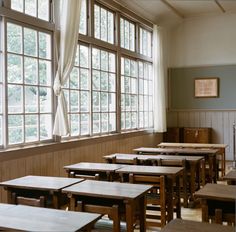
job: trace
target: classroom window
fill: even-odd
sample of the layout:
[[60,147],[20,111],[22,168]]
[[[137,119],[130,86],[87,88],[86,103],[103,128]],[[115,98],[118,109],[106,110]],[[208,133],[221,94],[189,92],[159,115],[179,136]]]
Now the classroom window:
[[92,48],[92,134],[104,133],[108,133],[116,131],[116,67],[115,54],[101,49],[96,48]]
[[149,31],[142,28],[140,28],[140,54],[150,57],[152,56],[152,33]]
[[135,60],[127,58],[122,57],[121,60],[121,130],[136,129],[138,128],[138,78],[137,67],[137,63]]
[[[2,72],[0,72],[0,146],[4,145],[3,144],[3,79]],[[2,70],[2,61],[3,57],[1,47],[0,48],[0,70]]]
[[152,64],[147,62],[139,61],[138,64],[138,69],[139,89],[139,128],[149,128],[153,126],[153,87],[152,68]]
[[77,50],[74,68],[73,69],[70,75],[69,81],[68,81],[64,91],[67,101],[69,119],[71,131],[69,136],[81,136],[90,134],[90,81],[89,72],[89,47],[82,45],[78,45]]
[[87,0],[82,0],[81,7],[80,20],[79,33],[82,34],[86,35],[87,33]]
[[52,37],[50,33],[34,29],[11,22],[7,22],[6,32],[7,44],[6,62],[7,64],[6,86],[7,96],[7,129],[8,135],[7,140],[9,145],[28,143],[52,139],[52,70],[51,72],[52,65],[51,44]]
[[44,20],[49,21],[50,17],[50,5],[49,0],[11,0],[11,9],[21,12],[34,17]]
[[123,48],[133,51],[135,51],[135,24],[134,24],[127,20],[123,18],[120,18],[120,46]]
[[94,34],[95,38],[96,38],[109,43],[114,44],[114,13],[96,4],[94,6]]

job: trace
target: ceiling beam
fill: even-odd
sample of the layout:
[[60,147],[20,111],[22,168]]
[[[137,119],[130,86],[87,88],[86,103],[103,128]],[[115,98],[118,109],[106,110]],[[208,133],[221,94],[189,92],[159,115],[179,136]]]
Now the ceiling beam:
[[161,0],[162,4],[163,3],[177,15],[181,18],[184,19],[185,18],[183,14],[182,14],[174,7],[166,0]]
[[223,13],[227,12],[226,11],[223,7],[218,0],[215,0],[215,2],[219,8],[220,8]]

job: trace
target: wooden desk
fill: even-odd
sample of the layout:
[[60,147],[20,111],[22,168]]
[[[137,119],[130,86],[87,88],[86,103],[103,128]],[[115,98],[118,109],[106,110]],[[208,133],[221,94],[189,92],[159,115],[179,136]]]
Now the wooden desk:
[[235,214],[236,191],[236,186],[231,185],[215,184],[206,184],[203,188],[199,190],[195,193],[195,197],[201,199],[202,213],[202,221],[207,222],[209,221],[208,213],[209,215],[208,209],[212,211],[213,210],[217,208],[221,209],[224,213],[225,210],[230,210],[231,212],[231,208],[233,208],[231,214]]
[[172,155],[176,155],[203,156],[205,157],[206,162],[208,162],[209,166],[209,181],[210,183],[214,181],[215,184],[217,180],[217,174],[216,155],[218,154],[218,150],[216,149],[203,149],[183,148],[156,148],[146,147],[142,147],[140,148],[134,149],[134,153],[135,152],[139,154],[153,154]]
[[234,230],[233,228],[229,226],[225,226],[216,224],[212,224],[200,222],[185,220],[178,219],[174,219],[164,227],[161,231],[162,232],[204,232],[234,232]]
[[236,170],[232,170],[224,176],[223,177],[222,179],[225,180],[227,180],[228,184],[231,184],[236,185]]
[[63,198],[66,194],[62,194],[61,190],[66,187],[79,182],[83,181],[83,179],[67,178],[59,177],[37,176],[25,176],[23,177],[3,182],[0,183],[0,186],[4,186],[4,187],[8,192],[8,203],[14,203],[12,197],[12,193],[14,192],[19,196],[33,197],[35,196],[39,197],[40,196],[45,196],[47,200],[47,198],[52,197],[53,205],[53,207],[57,209],[61,207]]
[[12,205],[4,204],[0,204],[0,229],[10,231],[14,230],[29,231],[39,231],[52,232],[65,231],[69,232],[76,231],[90,231],[93,225],[102,215],[97,214],[77,212],[70,212],[62,210],[51,209],[18,205]]
[[221,176],[224,176],[225,174],[226,167],[225,164],[225,154],[226,154],[225,150],[228,145],[226,144],[216,144],[198,143],[170,143],[164,142],[159,144],[158,143],[158,147],[163,147],[169,148],[173,147],[188,148],[200,148],[198,149],[205,148],[218,149],[219,151],[218,155],[222,156],[221,157],[220,159],[221,161],[221,168],[218,170],[221,170]]
[[130,173],[135,174],[156,176],[160,176],[162,175],[166,177],[167,182],[166,187],[167,185],[167,189],[168,205],[168,213],[169,211],[168,217],[168,221],[172,220],[173,218],[174,209],[173,194],[173,188],[175,181],[176,183],[176,194],[177,202],[176,206],[177,210],[177,217],[181,219],[181,209],[180,200],[179,181],[179,177],[183,170],[183,168],[177,167],[173,167],[153,166],[128,165],[115,171],[121,175],[121,180],[122,178],[123,180],[125,175],[129,175]]
[[117,164],[98,163],[97,163],[84,162],[80,162],[80,163],[64,166],[64,168],[67,172],[69,177],[71,171],[77,174],[82,174],[86,175],[93,174],[93,175],[97,173],[101,175],[101,176],[105,176],[105,179],[109,181],[112,181],[114,177],[115,171],[116,170],[122,167],[123,167],[123,165]]
[[[145,218],[145,196],[148,191],[152,188],[152,186],[146,185],[132,184],[113,182],[96,181],[90,180],[86,180],[82,182],[71,186],[62,190],[65,194],[66,192],[70,198],[71,203],[70,204],[70,210],[75,210],[76,204],[77,206],[77,201],[82,199],[89,203],[95,199],[96,203],[100,202],[100,204],[106,204],[110,203],[111,205],[116,204],[121,205],[125,207],[126,216],[127,230],[129,232],[133,231],[135,209],[139,209],[140,221],[140,231],[146,231]],[[121,231],[118,227],[117,232]]]

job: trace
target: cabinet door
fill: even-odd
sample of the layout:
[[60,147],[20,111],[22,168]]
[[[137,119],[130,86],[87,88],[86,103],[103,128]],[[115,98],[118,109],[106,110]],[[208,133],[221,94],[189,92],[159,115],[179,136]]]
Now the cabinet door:
[[166,142],[177,142],[175,143],[183,142],[183,128],[175,127],[171,127],[167,128],[167,133],[166,131],[163,135],[163,141]]
[[187,143],[211,143],[211,128],[184,128],[184,142]]

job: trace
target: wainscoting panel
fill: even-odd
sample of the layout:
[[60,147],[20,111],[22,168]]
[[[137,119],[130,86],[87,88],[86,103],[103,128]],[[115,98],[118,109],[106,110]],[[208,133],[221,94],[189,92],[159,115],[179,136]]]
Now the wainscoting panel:
[[205,110],[174,110],[168,112],[167,123],[168,127],[208,127],[212,128],[212,143],[221,143],[229,145],[226,150],[226,160],[233,160],[233,123],[236,122],[236,110],[213,110],[209,111]]

